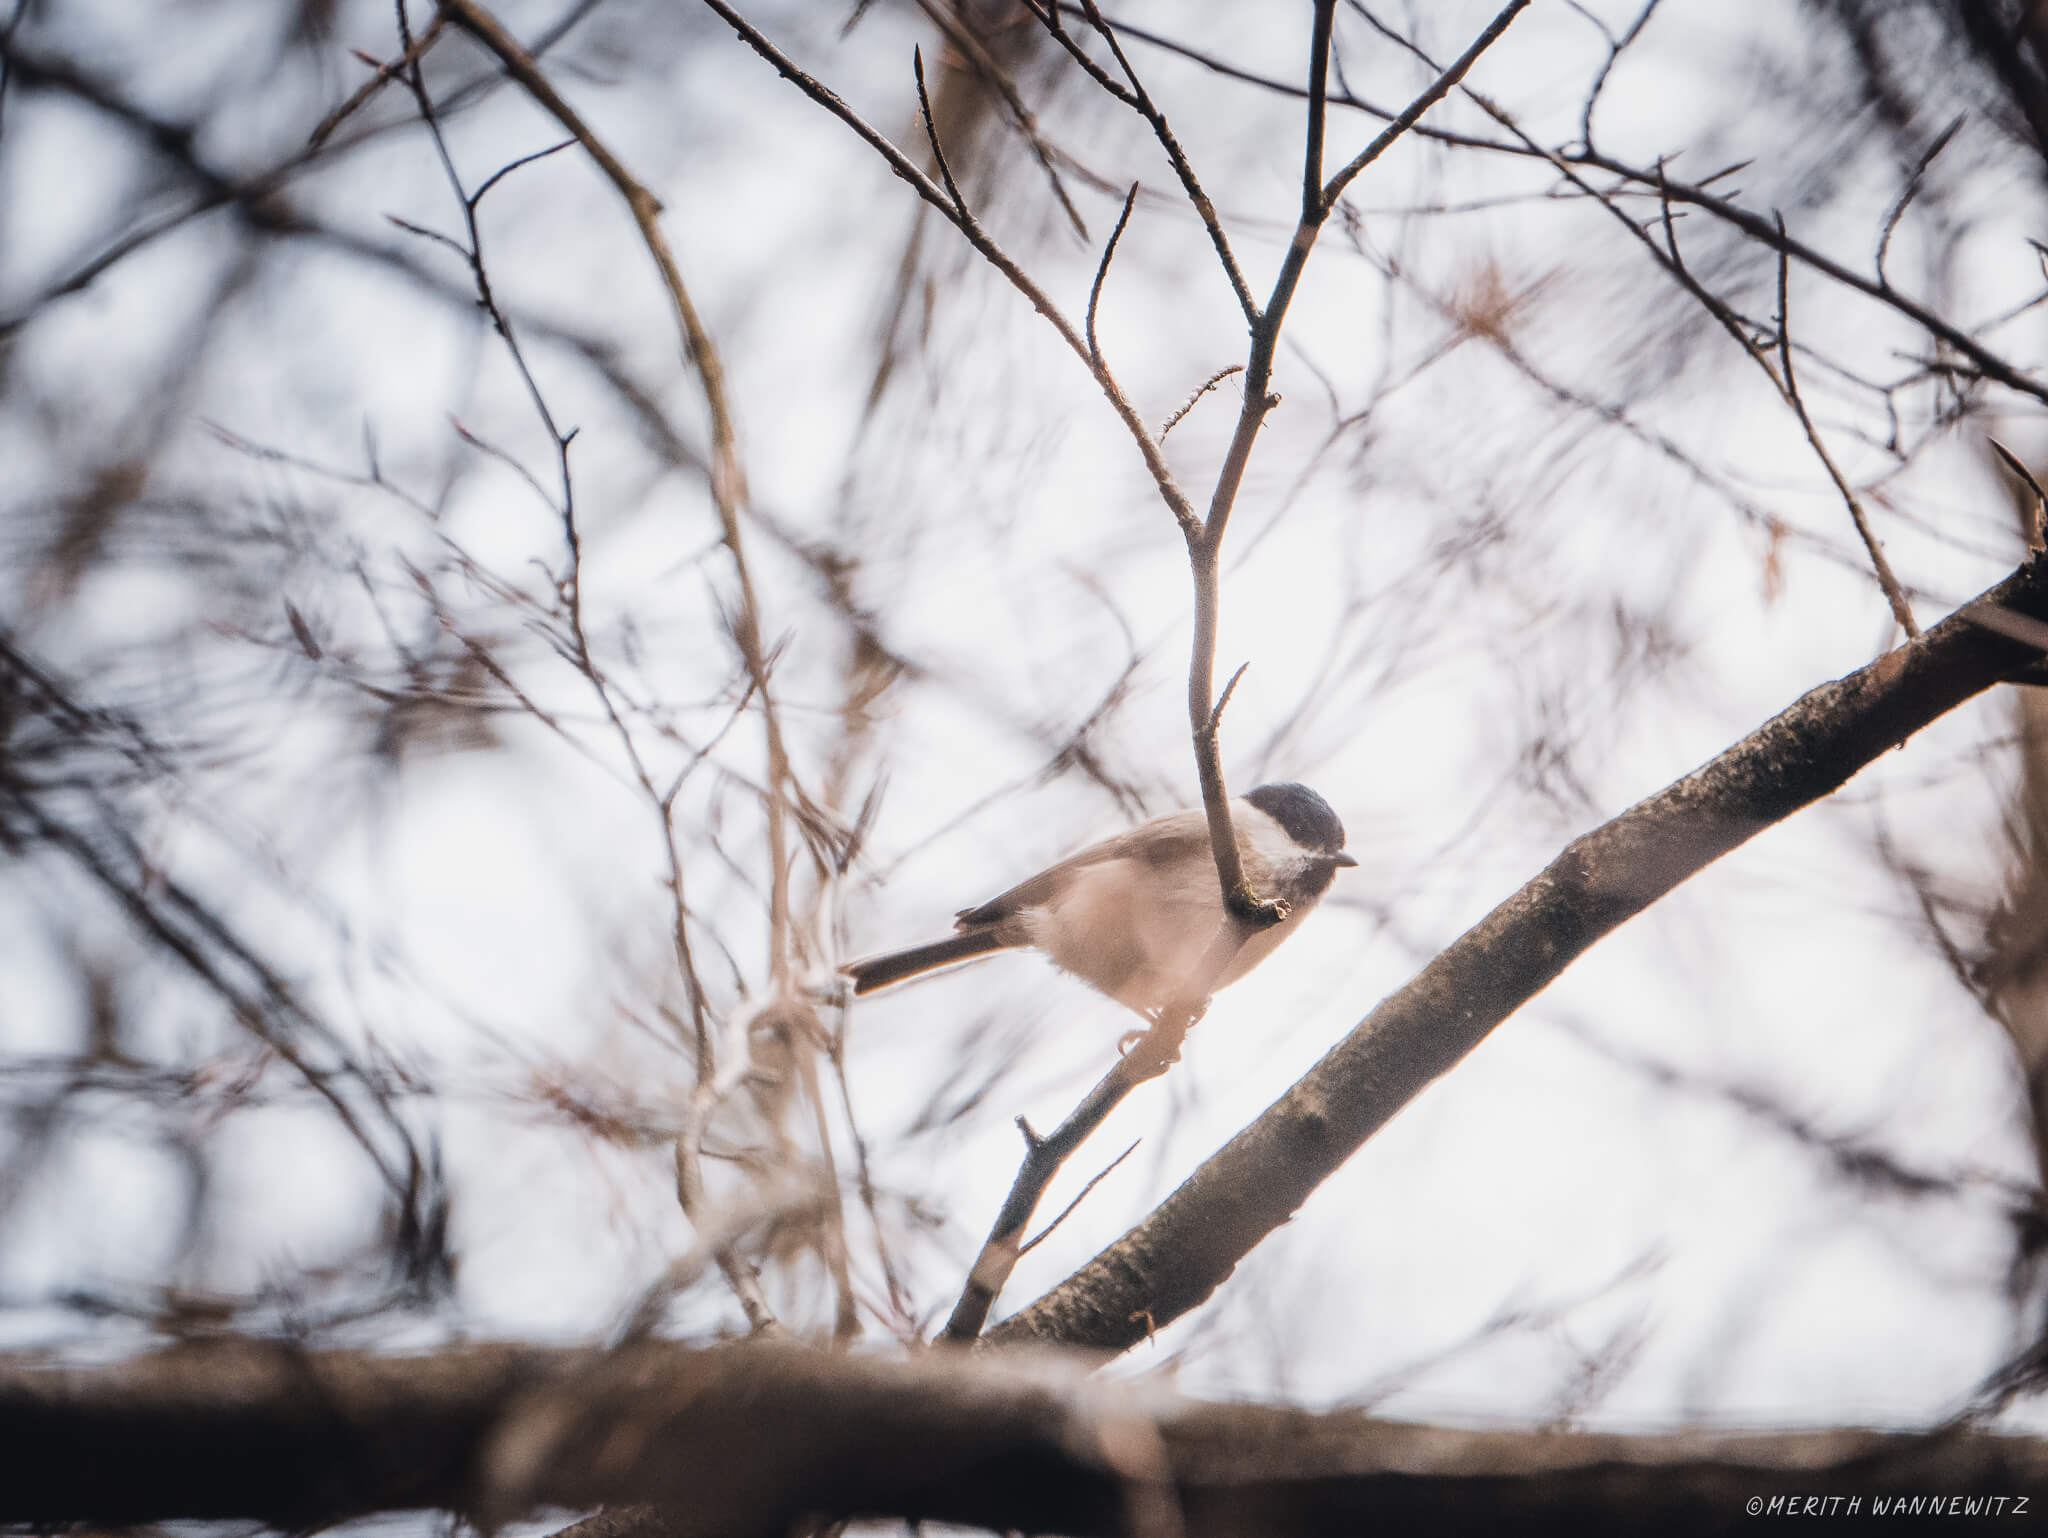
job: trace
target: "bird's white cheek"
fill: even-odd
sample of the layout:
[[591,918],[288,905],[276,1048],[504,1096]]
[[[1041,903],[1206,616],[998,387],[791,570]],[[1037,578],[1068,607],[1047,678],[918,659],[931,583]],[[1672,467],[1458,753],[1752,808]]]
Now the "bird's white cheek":
[[1248,863],[1271,870],[1283,869],[1298,862],[1302,856],[1303,850],[1269,815],[1247,803],[1240,803],[1236,809],[1238,822],[1238,841]]

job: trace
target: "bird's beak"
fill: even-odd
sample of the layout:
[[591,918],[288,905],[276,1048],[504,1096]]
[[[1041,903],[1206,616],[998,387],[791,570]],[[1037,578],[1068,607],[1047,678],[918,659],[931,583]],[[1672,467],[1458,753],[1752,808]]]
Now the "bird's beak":
[[1359,863],[1355,857],[1346,852],[1340,852],[1333,856],[1329,857],[1333,866],[1341,868],[1346,867],[1356,867]]

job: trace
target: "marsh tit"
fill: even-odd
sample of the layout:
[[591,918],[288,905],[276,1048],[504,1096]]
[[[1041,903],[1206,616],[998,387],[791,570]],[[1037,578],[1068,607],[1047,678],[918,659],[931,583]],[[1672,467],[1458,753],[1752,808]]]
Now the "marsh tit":
[[[856,961],[843,969],[860,995],[928,972],[1004,949],[1036,946],[1060,967],[1143,1016],[1154,1016],[1190,988],[1226,916],[1205,815],[1199,808],[1168,815],[1077,853],[981,905],[959,912],[953,937]],[[1248,936],[1208,991],[1214,991],[1244,976],[1291,935],[1326,892],[1338,868],[1353,867],[1341,821],[1322,796],[1298,782],[1261,785],[1232,803],[1232,821],[1245,874],[1254,892],[1287,904],[1285,919]]]

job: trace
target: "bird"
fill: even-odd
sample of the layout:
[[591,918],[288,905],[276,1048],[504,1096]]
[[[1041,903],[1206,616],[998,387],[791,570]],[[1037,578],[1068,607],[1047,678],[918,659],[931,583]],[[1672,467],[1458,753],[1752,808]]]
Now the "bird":
[[[1226,916],[1205,812],[1199,808],[1169,814],[1075,853],[984,903],[958,912],[954,936],[856,961],[841,969],[862,996],[933,971],[1007,949],[1038,948],[1062,969],[1149,1020],[1186,999]],[[1249,934],[1205,992],[1214,992],[1246,975],[1296,930],[1329,889],[1337,870],[1359,863],[1346,850],[1343,823],[1324,798],[1303,783],[1285,782],[1260,785],[1231,803],[1233,828],[1245,875],[1254,893],[1286,905],[1281,921]]]

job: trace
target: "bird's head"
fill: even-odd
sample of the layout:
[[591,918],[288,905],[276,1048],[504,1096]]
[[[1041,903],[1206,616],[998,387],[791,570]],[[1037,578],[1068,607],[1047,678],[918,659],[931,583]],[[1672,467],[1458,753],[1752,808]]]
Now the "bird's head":
[[1330,805],[1314,790],[1296,781],[1262,785],[1246,793],[1245,800],[1272,818],[1323,874],[1319,892],[1338,868],[1356,867],[1358,861],[1343,848],[1346,836],[1342,822]]

